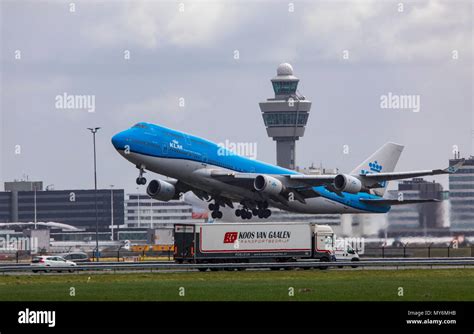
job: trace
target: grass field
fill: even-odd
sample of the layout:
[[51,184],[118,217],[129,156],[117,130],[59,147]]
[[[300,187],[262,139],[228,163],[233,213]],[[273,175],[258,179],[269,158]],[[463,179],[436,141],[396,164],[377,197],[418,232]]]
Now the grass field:
[[[409,269],[405,270],[342,270],[282,271],[213,272],[157,273],[98,274],[32,275],[10,275],[0,276],[0,300],[5,301],[164,301],[288,301],[292,300],[305,301],[380,301],[384,300],[405,301],[474,301],[474,269],[440,269],[428,270]],[[399,296],[399,287],[403,288],[403,296]],[[74,287],[75,297],[69,294]],[[288,295],[294,290],[294,296]],[[178,294],[183,293],[184,287],[184,297]]]

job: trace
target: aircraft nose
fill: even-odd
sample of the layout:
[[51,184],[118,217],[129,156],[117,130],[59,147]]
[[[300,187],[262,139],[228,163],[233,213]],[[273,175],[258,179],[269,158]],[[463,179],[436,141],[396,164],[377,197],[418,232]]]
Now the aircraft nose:
[[122,149],[124,149],[126,136],[125,135],[123,130],[122,132],[118,133],[113,136],[111,140],[113,145],[117,150]]

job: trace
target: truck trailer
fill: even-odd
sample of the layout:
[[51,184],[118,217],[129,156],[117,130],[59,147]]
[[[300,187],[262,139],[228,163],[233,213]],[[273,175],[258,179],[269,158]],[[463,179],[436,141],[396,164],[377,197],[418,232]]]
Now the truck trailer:
[[[292,262],[300,260],[318,260],[324,262],[335,261],[334,246],[334,234],[330,226],[307,223],[213,223],[191,224],[174,224],[174,260],[178,263],[239,263],[264,262],[268,263],[279,262]],[[209,268],[200,268],[203,272]]]

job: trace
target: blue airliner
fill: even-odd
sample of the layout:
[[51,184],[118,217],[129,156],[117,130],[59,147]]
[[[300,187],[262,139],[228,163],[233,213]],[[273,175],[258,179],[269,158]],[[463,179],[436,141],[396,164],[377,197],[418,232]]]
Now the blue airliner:
[[328,175],[307,175],[291,170],[241,156],[205,139],[157,125],[142,122],[113,136],[112,143],[119,153],[139,169],[139,175],[136,181],[138,185],[144,185],[148,182],[143,176],[146,170],[169,177],[167,180],[157,179],[150,181],[147,188],[147,194],[156,200],[165,201],[179,198],[181,194],[191,191],[199,198],[211,202],[209,206],[213,218],[222,218],[221,207],[228,206],[235,209],[235,215],[248,220],[254,216],[267,219],[271,214],[270,207],[301,213],[387,213],[392,205],[420,203],[437,201],[433,199],[387,199],[383,197],[388,181],[430,175],[454,173],[465,161],[445,169],[428,170],[405,172],[393,172],[404,147],[394,143],[386,143],[367,159],[348,174]]

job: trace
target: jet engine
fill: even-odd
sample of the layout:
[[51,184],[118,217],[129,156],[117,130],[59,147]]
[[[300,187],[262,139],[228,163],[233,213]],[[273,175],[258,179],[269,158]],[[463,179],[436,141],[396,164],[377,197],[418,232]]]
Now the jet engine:
[[360,180],[357,178],[349,175],[343,174],[339,174],[335,177],[334,182],[334,188],[339,191],[344,192],[352,193],[356,193],[360,192],[362,188],[362,184]]
[[260,192],[270,195],[277,195],[281,193],[283,191],[284,187],[281,181],[271,176],[265,175],[259,175],[255,178],[254,183],[254,189]]
[[159,180],[151,180],[146,190],[147,193],[151,198],[162,201],[169,201],[175,196],[176,190],[174,185],[165,181]]

